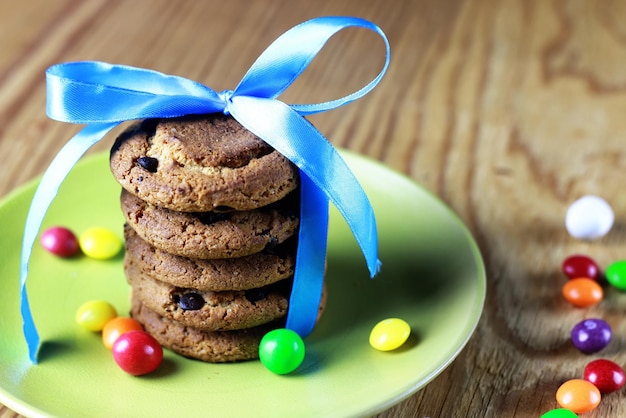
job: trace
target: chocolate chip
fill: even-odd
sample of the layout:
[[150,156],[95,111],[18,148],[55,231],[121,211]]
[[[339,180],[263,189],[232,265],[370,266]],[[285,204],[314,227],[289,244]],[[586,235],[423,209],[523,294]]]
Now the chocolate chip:
[[145,157],[138,157],[137,162],[141,167],[150,172],[153,173],[157,171],[158,163],[158,159],[151,157],[143,156]]
[[258,288],[254,289],[250,289],[245,291],[245,295],[246,299],[252,303],[254,303],[265,298],[266,296],[264,289]]
[[275,255],[278,253],[275,251],[277,244],[278,246],[278,238],[274,236],[270,236],[270,240],[269,241],[266,245],[263,250],[263,253],[270,255]]
[[184,310],[197,310],[201,309],[204,305],[205,301],[201,295],[194,292],[189,292],[191,293],[186,293],[181,296],[174,298],[179,307]]
[[220,221],[229,219],[232,213],[212,212],[200,212],[195,215],[201,222],[206,225],[210,225]]

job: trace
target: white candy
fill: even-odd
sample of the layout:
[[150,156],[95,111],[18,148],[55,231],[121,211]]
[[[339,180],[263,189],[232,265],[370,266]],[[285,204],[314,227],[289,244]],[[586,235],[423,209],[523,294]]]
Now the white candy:
[[614,213],[610,205],[603,199],[597,196],[587,195],[577,200],[568,208],[565,221],[566,227],[570,235],[575,238],[589,240],[597,239],[608,233],[612,226],[614,221]]

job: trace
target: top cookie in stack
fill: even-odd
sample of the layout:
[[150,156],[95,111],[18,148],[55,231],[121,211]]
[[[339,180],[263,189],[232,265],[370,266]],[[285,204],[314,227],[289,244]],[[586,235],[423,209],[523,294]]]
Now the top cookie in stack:
[[124,189],[141,199],[154,205],[181,212],[242,211],[259,208],[281,200],[298,187],[298,170],[292,163],[266,143],[244,128],[231,117],[220,114],[206,116],[156,120],[147,120],[126,130],[117,140],[111,152],[111,169],[115,177]]
[[265,332],[282,324],[281,320],[286,314],[294,265],[299,208],[299,186],[298,169],[288,160],[229,116],[212,114],[200,116],[145,121],[131,127],[119,136],[111,151],[110,165],[114,176],[123,188],[121,204],[127,224],[125,233],[126,241],[125,272],[133,291],[132,314],[165,346],[183,355],[213,362],[245,360],[258,357],[258,343]]

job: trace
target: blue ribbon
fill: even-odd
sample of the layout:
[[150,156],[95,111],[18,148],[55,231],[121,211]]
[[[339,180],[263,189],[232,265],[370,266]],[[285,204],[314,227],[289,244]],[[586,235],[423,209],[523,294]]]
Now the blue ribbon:
[[[375,216],[363,189],[334,147],[303,116],[334,109],[362,97],[377,85],[388,68],[390,47],[387,38],[380,28],[369,21],[353,17],[321,17],[304,22],[281,35],[256,60],[235,89],[218,92],[188,79],[139,68],[96,62],[77,62],[54,65],[47,70],[47,115],[60,121],[87,125],[62,148],[44,174],[33,199],[25,225],[20,271],[22,319],[30,360],[36,364],[40,341],[30,310],[26,289],[26,281],[31,251],[45,214],[63,181],[73,166],[88,149],[122,121],[150,118],[169,118],[187,115],[221,112],[232,115],[239,123],[275,148],[299,168],[301,181],[301,209],[299,238],[293,287],[286,326],[305,336],[311,332],[315,324],[324,278],[329,201],[335,205],[350,227],[364,255],[371,277],[375,276],[380,269]],[[329,39],[337,32],[348,27],[366,28],[376,33],[383,39],[386,49],[386,59],[382,70],[373,80],[356,92],[335,100],[313,104],[285,104],[277,99],[305,69]]]

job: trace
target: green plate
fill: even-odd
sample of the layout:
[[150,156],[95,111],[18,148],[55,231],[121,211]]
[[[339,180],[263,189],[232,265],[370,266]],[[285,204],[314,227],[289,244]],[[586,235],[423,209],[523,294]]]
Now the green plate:
[[[258,361],[217,365],[186,359],[166,350],[163,365],[154,373],[139,378],[126,374],[115,364],[109,351],[102,345],[99,334],[80,329],[73,320],[77,307],[89,299],[104,299],[113,303],[121,314],[129,311],[129,290],[122,272],[121,257],[103,262],[82,257],[67,260],[50,255],[37,244],[33,251],[28,286],[33,314],[43,341],[39,365],[30,364],[21,330],[18,269],[23,224],[37,182],[30,183],[6,197],[0,205],[0,402],[26,416],[103,417],[195,416],[212,417],[339,417],[372,415],[387,408],[422,388],[449,365],[466,343],[475,328],[483,307],[486,285],[484,269],[478,247],[460,220],[440,201],[403,176],[379,164],[350,153],[341,152],[370,197],[378,219],[382,273],[371,281],[360,251],[345,222],[335,210],[331,210],[327,275],[328,301],[326,312],[312,335],[306,339],[307,358],[296,372],[281,377],[268,372]],[[109,172],[106,153],[83,159],[72,171],[47,214],[43,228],[60,224],[78,232],[98,224],[115,230],[122,236],[123,219],[119,207],[119,188]],[[368,343],[369,332],[379,320],[396,316],[409,322],[413,335],[404,346],[393,352],[376,351]]]

